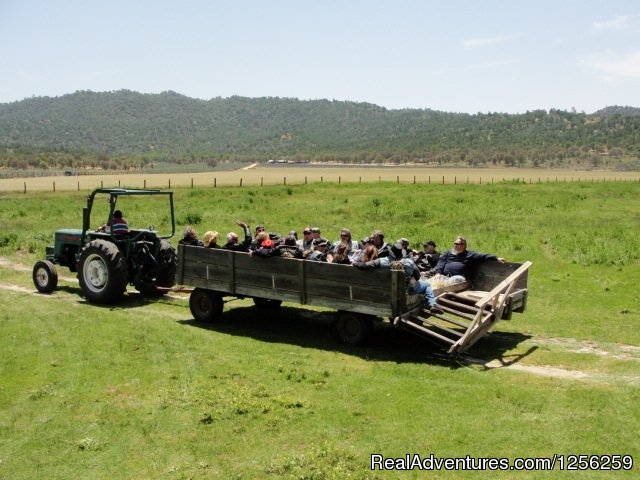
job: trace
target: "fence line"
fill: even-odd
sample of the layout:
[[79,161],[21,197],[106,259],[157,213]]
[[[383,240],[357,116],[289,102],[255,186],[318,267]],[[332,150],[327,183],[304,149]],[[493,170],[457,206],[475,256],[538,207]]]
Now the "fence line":
[[[306,175],[302,178],[292,180],[290,175],[276,178],[271,174],[267,180],[264,176],[251,179],[236,175],[232,178],[220,179],[216,176],[208,179],[182,174],[177,178],[165,177],[162,182],[156,178],[151,181],[145,177],[127,175],[110,183],[100,178],[99,187],[138,188],[176,188],[180,187],[195,188],[242,187],[287,186],[295,186],[306,185],[313,182],[326,183],[334,182],[338,184],[349,183],[378,182],[393,182],[397,184],[452,185],[490,185],[496,183],[529,184],[558,183],[605,183],[640,182],[640,173],[637,177],[629,176],[570,176],[508,177],[504,176],[498,177],[468,176],[461,178],[457,175],[433,177],[429,175],[424,177],[414,175],[404,178],[399,175],[391,175],[384,177],[380,175],[375,178],[364,178],[360,176],[351,178],[340,175],[332,179],[323,175],[314,179]],[[41,181],[34,183],[23,181],[21,186],[9,188],[0,181],[0,191],[20,191],[25,194],[33,191],[92,190],[98,187],[97,183],[85,178],[82,182],[75,177],[57,178],[49,183]]]

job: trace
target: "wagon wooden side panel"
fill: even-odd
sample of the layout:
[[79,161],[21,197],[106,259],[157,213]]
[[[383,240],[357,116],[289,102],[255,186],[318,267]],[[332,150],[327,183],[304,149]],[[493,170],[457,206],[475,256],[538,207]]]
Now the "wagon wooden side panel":
[[363,271],[350,266],[277,257],[256,257],[247,253],[180,245],[177,279],[178,283],[214,291],[227,295],[242,296],[286,301],[307,305],[313,305],[384,317],[391,317],[403,310],[405,303],[404,277],[402,272],[391,270],[373,270]]

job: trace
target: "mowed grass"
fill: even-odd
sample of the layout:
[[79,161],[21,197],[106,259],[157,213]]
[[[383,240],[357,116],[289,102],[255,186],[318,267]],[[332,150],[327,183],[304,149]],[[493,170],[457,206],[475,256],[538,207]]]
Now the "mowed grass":
[[[334,241],[345,225],[359,238],[380,227],[390,240],[404,236],[415,244],[432,237],[445,250],[459,232],[468,238],[470,249],[496,253],[513,261],[533,260],[529,276],[530,297],[527,312],[497,325],[496,332],[480,341],[467,358],[450,358],[437,346],[380,324],[369,347],[357,348],[339,346],[331,333],[331,312],[286,304],[278,312],[264,313],[245,300],[227,303],[223,321],[214,325],[196,324],[188,311],[186,295],[147,301],[132,293],[117,307],[92,306],[81,300],[73,275],[61,268],[61,289],[51,296],[34,295],[29,268],[43,253],[57,227],[79,227],[85,192],[0,195],[0,340],[0,478],[335,478],[559,478],[638,478],[640,456],[639,427],[640,306],[637,293],[640,251],[636,237],[640,220],[639,185],[628,183],[594,184],[395,185],[383,184],[317,184],[292,187],[177,189],[176,213],[180,227],[192,222],[197,230],[237,231],[236,218],[283,233],[309,225],[322,227],[323,234]],[[514,472],[370,471],[370,455],[377,453],[393,458],[411,454],[442,457],[550,457],[556,454],[628,454],[637,462],[632,471]],[[473,359],[500,361],[519,368],[487,368]],[[130,222],[145,224],[138,212],[127,212]]]

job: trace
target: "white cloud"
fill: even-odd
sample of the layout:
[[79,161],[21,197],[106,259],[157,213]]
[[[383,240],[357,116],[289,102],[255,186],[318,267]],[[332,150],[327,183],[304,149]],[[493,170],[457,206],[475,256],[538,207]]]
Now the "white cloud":
[[640,78],[640,51],[636,51],[625,55],[618,55],[610,53],[598,53],[587,56],[583,60],[586,65],[604,74],[609,77],[618,78]]
[[474,48],[483,47],[489,45],[497,44],[506,42],[510,40],[515,37],[512,35],[500,35],[498,36],[489,37],[473,38],[467,39],[462,41],[462,46],[466,48]]
[[592,25],[593,28],[598,31],[607,30],[624,30],[632,26],[633,22],[639,17],[636,15],[615,15],[612,19],[604,21],[597,22],[593,22]]

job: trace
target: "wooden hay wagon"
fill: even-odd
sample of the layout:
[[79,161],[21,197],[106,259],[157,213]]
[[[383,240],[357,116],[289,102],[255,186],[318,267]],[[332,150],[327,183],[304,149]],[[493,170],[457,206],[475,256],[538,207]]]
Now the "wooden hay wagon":
[[501,319],[510,318],[512,313],[524,311],[528,294],[527,283],[527,270],[532,263],[521,264],[490,262],[482,265],[470,281],[437,291],[439,304],[445,313],[434,316],[422,309],[422,300],[420,296],[406,294],[404,272],[395,270],[360,270],[351,266],[277,257],[256,257],[247,253],[180,245],[178,253],[177,284],[194,286],[189,301],[191,312],[196,320],[206,322],[216,321],[222,315],[225,297],[251,297],[258,308],[276,308],[284,301],[304,305],[320,306],[336,309],[335,320],[337,332],[342,341],[349,344],[363,344],[372,330],[374,321],[388,321],[399,328],[403,328],[445,344],[450,353],[461,353],[471,346]]

